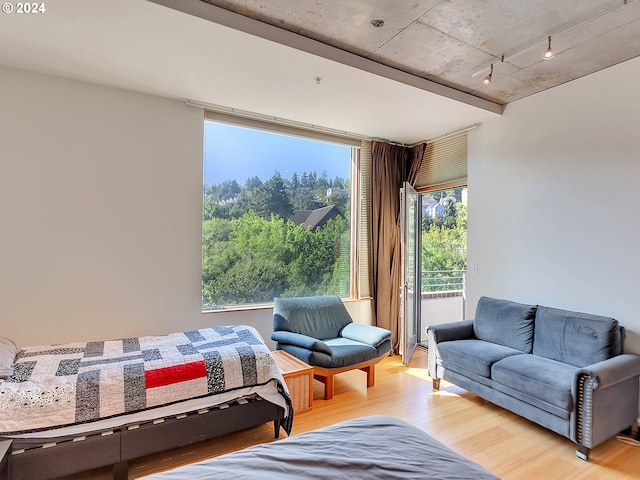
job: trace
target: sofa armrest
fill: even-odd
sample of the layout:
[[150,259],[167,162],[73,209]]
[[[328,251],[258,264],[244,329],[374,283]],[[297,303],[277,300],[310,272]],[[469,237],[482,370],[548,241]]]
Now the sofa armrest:
[[355,341],[361,342],[374,348],[376,348],[386,341],[391,339],[391,332],[386,329],[370,325],[354,323],[350,323],[344,327],[341,332],[341,336]]
[[575,374],[576,379],[584,375],[591,377],[593,380],[592,385],[592,389],[605,388],[622,382],[640,374],[640,355],[634,354],[621,354],[600,362],[579,369]]
[[432,325],[428,327],[429,334],[436,343],[447,341],[469,339],[474,339],[475,337],[473,327],[473,320],[466,320],[461,321]]
[[622,354],[600,362],[578,369],[574,375],[574,382],[572,386],[572,395],[576,404],[575,421],[571,426],[571,437],[578,445],[578,457],[587,460],[589,449],[603,442],[612,436],[631,426],[636,419],[638,414],[640,362],[640,355],[630,354]]
[[473,320],[460,321],[433,325],[428,326],[427,330],[428,344],[428,367],[429,375],[433,378],[434,389],[439,389],[439,381],[444,371],[440,363],[440,357],[438,349],[438,343],[446,341],[469,339],[474,339]]
[[274,331],[271,336],[271,339],[280,343],[292,345],[309,350],[331,355],[333,354],[333,350],[325,343],[318,339],[294,332],[282,331]]

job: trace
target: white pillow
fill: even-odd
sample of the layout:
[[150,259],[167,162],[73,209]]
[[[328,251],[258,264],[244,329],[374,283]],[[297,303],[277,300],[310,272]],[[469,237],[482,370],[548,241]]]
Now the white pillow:
[[14,342],[9,339],[0,336],[0,379],[3,379],[13,374],[13,366],[15,359],[16,355],[20,350]]

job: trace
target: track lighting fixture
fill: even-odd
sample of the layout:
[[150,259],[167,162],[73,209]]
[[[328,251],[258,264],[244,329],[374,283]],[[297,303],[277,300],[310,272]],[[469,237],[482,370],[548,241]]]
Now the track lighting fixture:
[[490,84],[492,80],[493,68],[493,64],[491,64],[490,71],[490,73],[489,74],[485,76],[483,80],[484,84],[488,85]]
[[[561,26],[555,31],[546,33],[545,37],[534,39],[529,42],[516,47],[502,55],[502,62],[508,62],[517,57],[538,48],[546,44],[547,48],[543,54],[543,59],[548,60],[554,57],[555,53],[551,46],[551,38],[558,39],[556,38],[565,35],[574,30],[584,26],[620,8],[630,4],[633,0],[611,0],[605,4],[599,7],[586,13],[582,16]],[[492,79],[493,66],[495,62],[495,54],[491,54],[494,58],[493,62],[489,64],[488,62],[478,68],[472,73],[472,77],[484,75],[489,72],[482,80],[487,85],[491,83]]]
[[548,47],[545,51],[543,55],[543,59],[548,60],[554,57],[555,53],[551,46],[551,36],[549,36],[548,39]]

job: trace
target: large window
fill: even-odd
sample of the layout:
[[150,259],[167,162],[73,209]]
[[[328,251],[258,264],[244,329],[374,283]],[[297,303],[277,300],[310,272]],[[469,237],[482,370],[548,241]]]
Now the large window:
[[351,209],[352,183],[350,179],[354,157],[352,147],[209,121],[205,121],[203,208],[203,242],[202,299],[203,310],[272,302],[274,297],[331,294],[347,297],[350,291],[351,253]]

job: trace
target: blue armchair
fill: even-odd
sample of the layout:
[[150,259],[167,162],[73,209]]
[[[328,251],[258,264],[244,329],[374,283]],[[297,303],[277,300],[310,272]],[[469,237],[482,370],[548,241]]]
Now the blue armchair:
[[391,349],[391,331],[377,327],[354,323],[339,297],[335,296],[319,296],[315,297],[274,298],[273,332],[271,337],[276,343],[276,348],[287,352],[314,367],[314,377],[325,385],[324,400],[332,399],[334,390],[334,375],[353,369],[359,369],[367,372],[367,387],[375,386],[375,366]]

